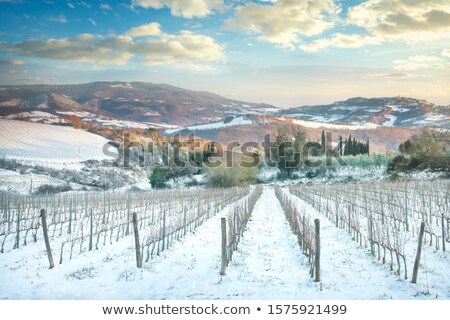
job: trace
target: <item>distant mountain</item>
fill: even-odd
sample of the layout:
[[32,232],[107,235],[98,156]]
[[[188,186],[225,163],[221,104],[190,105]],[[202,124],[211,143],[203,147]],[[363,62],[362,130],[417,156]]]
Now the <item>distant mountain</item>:
[[44,118],[48,123],[57,121],[54,116],[61,117],[72,115],[81,117],[85,120],[111,126],[139,126],[139,122],[143,127],[152,125],[159,127],[183,126],[218,121],[229,115],[256,114],[263,114],[279,111],[277,107],[265,104],[244,102],[225,98],[212,93],[191,91],[163,84],[157,84],[138,82],[96,82],[87,84],[71,85],[48,85],[4,86],[0,87],[0,116],[19,116],[37,118]]
[[53,123],[65,122],[68,116],[76,116],[86,122],[101,126],[117,128],[145,128],[154,127],[165,131],[167,135],[179,133],[184,136],[193,133],[202,138],[222,142],[241,141],[261,141],[267,132],[276,132],[280,127],[297,126],[308,135],[308,139],[319,141],[323,130],[332,131],[336,137],[351,135],[363,141],[370,139],[373,148],[377,153],[397,150],[398,145],[407,139],[422,126],[436,126],[441,128],[450,129],[450,106],[438,106],[423,100],[402,97],[382,98],[353,98],[326,105],[306,106],[283,109],[268,104],[243,102],[229,99],[212,93],[187,90],[167,85],[137,82],[95,82],[86,84],[72,85],[50,85],[6,86],[0,87],[0,117],[11,118],[26,118],[34,122]]
[[450,106],[445,107],[437,106],[424,100],[420,100],[412,98],[396,97],[392,98],[352,98],[345,101],[336,102],[329,105],[305,106],[278,111],[277,115],[305,121],[317,122],[325,124],[343,124],[364,126],[368,128],[377,126],[392,127],[436,126],[450,128]]

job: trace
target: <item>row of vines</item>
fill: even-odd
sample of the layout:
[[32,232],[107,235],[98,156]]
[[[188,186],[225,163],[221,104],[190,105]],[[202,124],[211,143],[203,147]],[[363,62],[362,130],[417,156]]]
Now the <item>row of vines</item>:
[[411,239],[417,242],[422,223],[424,224],[425,240],[437,250],[441,249],[445,251],[446,243],[450,242],[450,234],[449,230],[450,218],[448,207],[450,188],[449,181],[435,181],[407,182],[386,182],[375,184],[354,184],[299,186],[290,186],[290,192],[312,205],[315,209],[323,214],[338,227],[347,231],[357,243],[365,247],[370,247],[372,255],[384,263],[388,263],[392,271],[395,267],[398,275],[403,271],[405,280],[408,276],[406,245]]
[[303,253],[308,259],[310,266],[310,274],[313,278],[316,274],[316,281],[320,281],[320,261],[317,261],[319,257],[320,249],[319,245],[320,241],[317,228],[319,222],[318,220],[313,223],[311,217],[303,210],[297,210],[297,206],[290,196],[284,193],[281,187],[277,186],[275,188],[275,192],[290,225],[292,231],[297,237],[298,243]]
[[147,261],[167,248],[176,240],[190,232],[226,206],[249,194],[249,188],[232,188],[227,190],[217,189],[193,190],[167,190],[144,192],[122,192],[118,191],[96,192],[74,192],[43,196],[22,196],[6,194],[0,194],[0,230],[1,252],[12,249],[18,249],[31,241],[37,242],[41,234],[38,230],[41,229],[41,211],[45,210],[48,235],[53,252],[59,252],[59,263],[76,255],[108,245],[133,233],[133,213],[137,218],[137,227],[141,234],[141,254]]

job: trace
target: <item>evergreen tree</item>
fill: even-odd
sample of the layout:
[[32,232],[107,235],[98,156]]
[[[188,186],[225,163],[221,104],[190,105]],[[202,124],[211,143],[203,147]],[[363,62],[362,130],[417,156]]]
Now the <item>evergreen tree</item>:
[[326,148],[325,133],[323,129],[322,131],[321,142],[323,153],[324,154],[326,154]]
[[367,140],[366,151],[367,155],[370,155],[369,140],[370,139]]
[[343,154],[343,149],[342,151],[343,145],[342,136],[339,136],[339,149],[338,147],[339,156],[342,156]]
[[351,135],[349,135],[348,144],[348,151],[347,155],[351,155],[353,154],[352,143],[352,139]]

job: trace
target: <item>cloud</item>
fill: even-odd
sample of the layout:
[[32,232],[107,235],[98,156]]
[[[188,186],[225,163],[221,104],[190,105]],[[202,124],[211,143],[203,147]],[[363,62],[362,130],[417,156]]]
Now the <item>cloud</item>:
[[279,0],[269,4],[259,4],[252,2],[239,6],[234,9],[234,16],[225,22],[225,27],[230,30],[237,30],[260,35],[259,39],[279,46],[292,49],[299,41],[299,37],[317,35],[334,26],[337,19],[337,14],[340,10],[334,0],[317,0],[313,1],[305,0]]
[[450,57],[450,49],[444,49],[441,54],[442,56],[446,57]]
[[161,9],[164,7],[168,7],[170,10],[172,15],[186,18],[201,17],[205,17],[212,14],[213,10],[219,9],[224,5],[222,0],[188,0],[190,1],[182,0],[132,0],[131,4],[132,8],[137,7],[157,9]]
[[101,9],[106,10],[112,10],[111,6],[107,4],[102,3],[100,6]]
[[393,60],[394,68],[397,70],[410,71],[422,69],[437,69],[444,68],[446,65],[441,58],[432,56],[422,55],[417,56],[413,56],[406,59]]
[[355,34],[348,35],[340,33],[336,33],[330,38],[319,39],[307,44],[300,45],[299,48],[305,51],[310,52],[314,52],[328,47],[347,48],[353,48],[360,47],[368,45],[379,45],[382,41],[379,37],[373,36],[367,36]]
[[[187,31],[182,31],[178,34],[168,34],[160,32],[159,25],[150,23],[130,30],[123,35],[104,36],[95,34],[80,34],[71,38],[51,39],[45,41],[31,40],[15,43],[0,43],[0,48],[21,56],[34,57],[63,61],[84,62],[103,64],[113,64],[122,65],[127,63],[134,57],[139,58],[148,64],[185,64],[191,67],[206,62],[219,62],[224,60],[223,49],[212,37],[197,34]],[[135,40],[134,36],[152,35],[154,37]]]
[[160,39],[144,40],[136,42],[133,48],[133,52],[143,56],[146,63],[149,64],[164,64],[183,63],[185,64],[199,61],[208,62],[219,61],[223,59],[222,47],[216,43],[211,37],[194,34],[188,31],[182,31],[181,35],[163,35]]
[[0,64],[19,65],[25,65],[26,63],[26,61],[24,60],[14,59],[12,60],[0,60]]
[[97,23],[95,22],[96,21],[90,18],[88,18],[88,20],[93,26],[97,26]]
[[385,73],[369,74],[364,76],[364,78],[371,79],[398,79],[413,78],[417,77],[415,75],[408,73],[400,72],[397,72],[393,73]]
[[404,39],[410,41],[428,41],[432,38],[444,36],[448,36],[450,32],[450,8],[448,0],[368,0],[360,4],[349,9],[347,22],[363,28],[374,35],[381,36],[387,39]]
[[75,5],[69,2],[67,2],[67,6],[71,8],[72,9],[76,8],[75,7]]
[[151,36],[158,35],[161,33],[160,27],[160,23],[150,23],[145,25],[144,25],[130,29],[126,34],[127,35],[131,37]]
[[63,14],[59,14],[61,15],[54,17],[50,17],[46,20],[53,22],[63,23],[67,23],[67,19]]

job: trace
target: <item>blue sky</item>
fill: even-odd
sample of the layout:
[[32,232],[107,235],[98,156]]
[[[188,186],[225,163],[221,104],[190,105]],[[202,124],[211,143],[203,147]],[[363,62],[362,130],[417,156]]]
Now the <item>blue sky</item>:
[[372,97],[401,95],[427,99],[437,104],[450,105],[450,0],[353,0],[349,1],[329,0],[237,0],[134,0],[112,1],[0,0],[0,84],[55,84],[82,83],[101,80],[144,81],[169,84],[195,90],[211,91],[235,99],[276,104],[283,107],[332,102],[356,96]]

